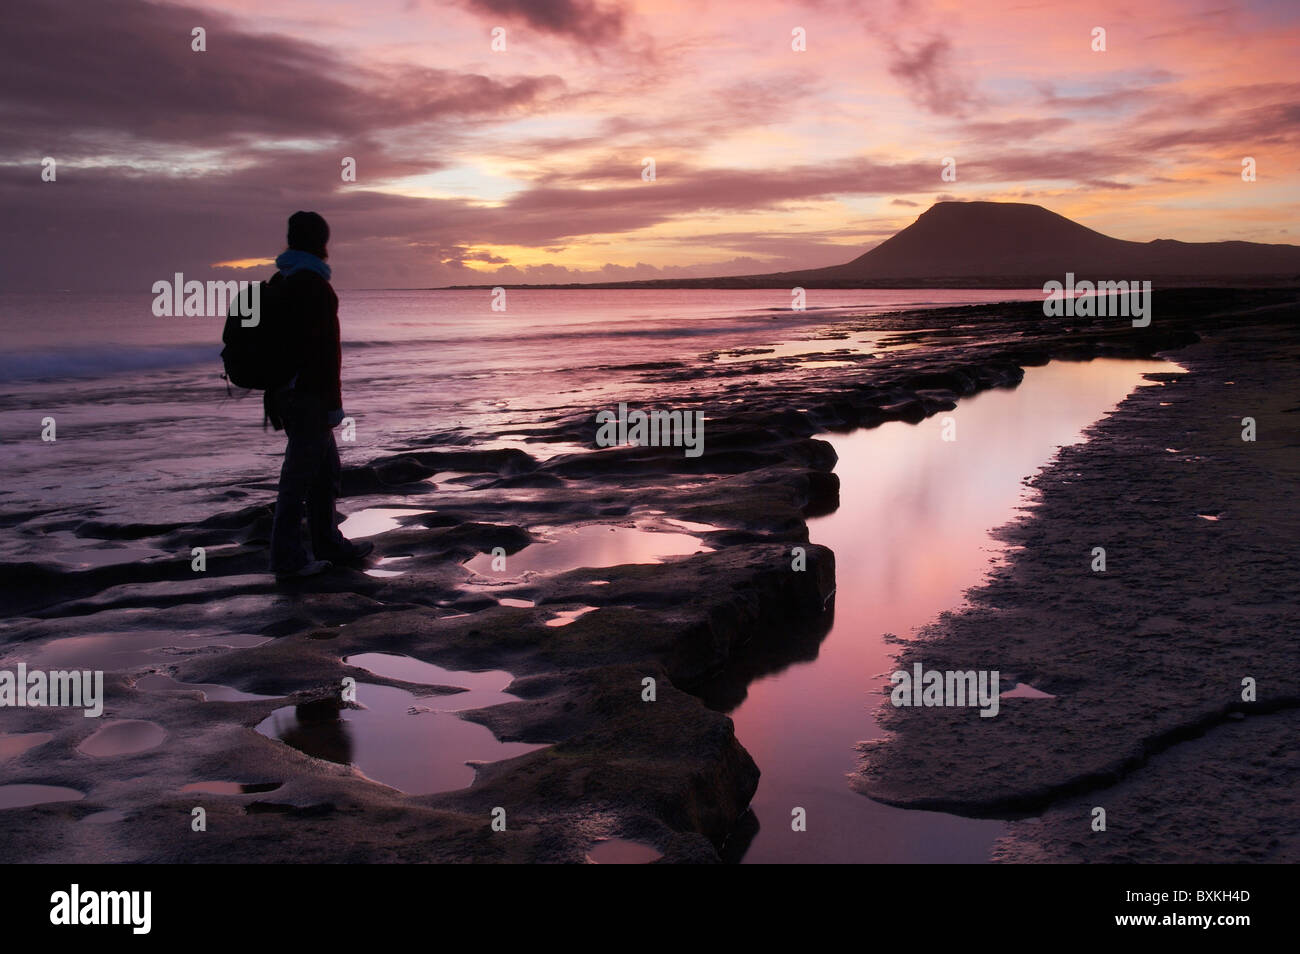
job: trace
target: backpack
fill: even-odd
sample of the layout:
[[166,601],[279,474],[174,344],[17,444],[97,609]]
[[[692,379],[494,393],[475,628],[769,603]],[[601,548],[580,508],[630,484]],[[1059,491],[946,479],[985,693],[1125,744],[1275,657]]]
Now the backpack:
[[259,284],[257,324],[245,326],[244,322],[251,311],[253,284],[249,283],[231,305],[222,336],[224,347],[221,354],[227,380],[240,388],[269,391],[289,381],[297,370],[292,362],[293,350],[289,339],[288,297],[283,278],[278,272],[268,281]]

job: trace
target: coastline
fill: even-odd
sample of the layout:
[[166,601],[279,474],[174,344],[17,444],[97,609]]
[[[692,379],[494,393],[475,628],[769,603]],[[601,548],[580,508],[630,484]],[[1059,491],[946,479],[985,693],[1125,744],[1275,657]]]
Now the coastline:
[[[183,656],[169,671],[180,683],[225,685],[277,699],[203,703],[195,690],[143,691],[129,675],[108,675],[109,717],[154,720],[170,733],[164,747],[90,766],[75,748],[95,728],[49,710],[27,710],[11,731],[50,732],[54,739],[5,763],[12,782],[87,787],[83,801],[52,803],[7,815],[20,860],[52,860],[73,851],[105,861],[256,861],[361,861],[582,860],[595,838],[620,837],[652,844],[665,861],[712,861],[749,802],[760,770],[736,740],[730,722],[690,693],[725,669],[734,647],[758,639],[793,659],[812,652],[834,602],[834,554],[809,543],[804,517],[836,506],[834,455],[815,433],[927,417],[982,389],[1016,385],[1025,366],[1105,355],[1146,357],[1211,336],[1195,348],[1221,355],[1232,309],[1269,305],[1277,293],[1156,293],[1179,313],[1142,330],[1097,319],[1044,319],[1035,303],[928,310],[894,317],[898,339],[929,346],[761,387],[730,384],[728,365],[699,376],[695,407],[711,411],[704,455],[691,460],[668,448],[614,448],[539,461],[522,451],[477,451],[453,447],[448,435],[347,471],[344,500],[372,507],[426,499],[429,477],[452,469],[469,475],[462,483],[439,483],[433,510],[375,538],[381,556],[411,556],[403,575],[383,580],[354,571],[281,597],[260,571],[270,508],[262,503],[195,526],[83,527],[111,539],[156,539],[176,550],[182,543],[237,544],[213,557],[201,581],[178,565],[121,565],[73,573],[27,563],[4,568],[17,585],[5,596],[6,608],[28,618],[6,636],[33,644],[77,632],[82,617],[115,613],[124,632],[140,614],[166,614],[166,625],[181,628],[214,602],[261,612],[262,645]],[[485,766],[469,790],[410,797],[259,735],[252,728],[285,704],[325,705],[340,678],[433,691],[348,666],[340,657],[364,651],[399,652],[455,669],[504,668],[515,674],[514,701],[468,714],[506,740],[542,743],[549,747]],[[463,561],[499,545],[510,555],[527,545],[537,524],[632,521],[651,511],[716,528],[699,533],[713,551],[659,563],[610,567],[564,572],[493,592],[536,604],[508,607],[467,588]],[[920,767],[867,786],[874,796],[921,805],[936,798],[933,766],[952,756],[951,739],[901,726],[877,755]],[[186,820],[195,800],[176,791],[197,777],[280,781],[267,795],[205,795],[210,830],[192,836]],[[593,443],[591,414],[572,411],[535,432],[533,440]],[[547,613],[570,605],[599,607],[560,629],[546,627]],[[103,809],[127,812],[113,825],[67,825]],[[487,827],[492,808],[505,805],[511,822],[503,833]],[[682,368],[650,366],[644,379],[681,380]],[[807,547],[808,571],[790,572],[792,545]],[[1002,809],[961,792],[948,804]],[[744,386],[738,409],[719,411],[719,401]],[[642,702],[641,680],[657,680],[658,699]],[[1248,380],[1235,354],[1219,365]],[[1281,409],[1258,414],[1262,436]],[[1008,792],[1023,779],[1007,770]]]
[[[1013,819],[994,856],[1000,861],[1153,862],[1293,862],[1300,858],[1295,790],[1300,768],[1285,742],[1300,724],[1300,684],[1294,669],[1299,572],[1287,555],[1300,527],[1292,502],[1300,479],[1295,414],[1300,400],[1288,373],[1300,355],[1300,337],[1293,310],[1249,316],[1169,355],[1188,371],[1140,389],[1091,429],[1090,441],[1065,450],[1033,480],[1039,499],[999,536],[1013,547],[1007,563],[967,596],[972,605],[937,622],[901,652],[900,667],[922,659],[928,668],[972,668],[975,660],[1055,697],[1005,699],[998,718],[979,721],[958,710],[915,709],[884,712],[892,737],[869,749],[855,787],[891,804]],[[1106,547],[1107,571],[1091,572],[1090,550]],[[1091,830],[1092,811],[1105,808],[1108,834]],[[1243,442],[1241,418],[1256,420],[1257,441]],[[1241,700],[1245,676],[1257,683],[1257,702]],[[938,764],[960,766],[956,771],[934,772]]]

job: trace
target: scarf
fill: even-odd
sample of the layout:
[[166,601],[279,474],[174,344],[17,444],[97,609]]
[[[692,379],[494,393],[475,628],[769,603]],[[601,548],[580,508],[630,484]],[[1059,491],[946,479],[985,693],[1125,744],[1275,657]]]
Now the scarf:
[[290,249],[282,253],[275,259],[275,263],[280,272],[287,278],[296,272],[303,270],[310,270],[315,272],[327,281],[331,278],[331,267],[318,257],[305,251]]

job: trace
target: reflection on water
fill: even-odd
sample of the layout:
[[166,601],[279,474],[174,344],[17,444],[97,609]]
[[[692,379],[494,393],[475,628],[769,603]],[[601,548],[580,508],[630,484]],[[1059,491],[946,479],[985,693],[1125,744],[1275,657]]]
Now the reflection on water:
[[227,686],[216,684],[192,684],[182,683],[165,674],[157,673],[138,678],[135,684],[136,688],[143,691],[198,691],[202,694],[204,701],[251,701],[275,698],[275,696],[249,693]]
[[87,815],[81,819],[81,823],[93,825],[115,824],[124,820],[128,817],[126,812],[122,810],[106,810]]
[[50,560],[69,568],[83,569],[144,562],[152,560],[172,558],[172,554],[152,547],[102,543],[79,538],[69,531],[56,531],[43,534],[43,542],[50,547]]
[[374,562],[374,568],[363,571],[368,575],[378,578],[389,578],[401,576],[406,570],[391,568],[393,564],[412,559],[409,555],[398,556],[381,558]]
[[381,653],[365,653],[347,658],[349,664],[395,679],[433,685],[464,687],[469,691],[447,695],[420,696],[396,687],[358,683],[356,700],[364,709],[343,708],[336,698],[277,709],[256,727],[259,733],[282,741],[313,757],[352,766],[368,778],[410,794],[427,794],[465,788],[474,781],[473,763],[513,758],[544,746],[513,742],[500,742],[487,727],[458,718],[453,712],[518,700],[502,690],[513,678],[505,671],[465,672],[452,671],[408,657]]
[[1001,699],[1016,698],[1049,699],[1057,697],[1044,692],[1024,683],[1017,682],[1012,689],[1004,691],[999,694]]
[[[882,637],[889,632],[905,638],[961,602],[964,591],[979,582],[1002,548],[988,533],[1009,520],[1027,496],[1022,481],[1048,462],[1060,446],[1081,440],[1081,432],[1140,384],[1142,373],[1177,370],[1165,362],[1105,360],[1030,368],[1017,389],[986,392],[959,402],[957,409],[912,425],[898,422],[829,438],[839,455],[840,509],[809,522],[811,540],[833,548],[838,566],[834,624],[812,659],[749,683],[746,698],[734,683],[713,693],[710,703],[731,711],[738,737],[762,771],[749,832],[737,836],[745,861],[894,862],[983,862],[1002,823],[892,808],[852,792],[845,777],[857,767],[856,743],[881,736],[874,719],[897,649]],[[807,809],[807,831],[791,831],[791,810]],[[956,441],[941,440],[946,417],[956,420]],[[946,765],[934,771],[961,771],[961,765]]]
[[586,858],[588,862],[599,864],[644,864],[652,862],[662,857],[659,851],[651,846],[628,840],[615,838],[597,842],[588,852]]
[[512,674],[503,670],[464,671],[452,670],[405,655],[380,652],[368,652],[345,657],[343,662],[386,678],[424,685],[462,688],[467,691],[447,695],[426,697],[422,702],[422,708],[449,711],[479,708],[517,700],[514,696],[507,694],[504,689],[514,680]]
[[35,784],[13,784],[11,785],[0,785],[0,809],[13,809],[54,802],[84,799],[83,793],[66,787]]
[[281,787],[281,783],[276,782],[260,783],[244,783],[218,780],[191,783],[181,787],[180,791],[186,793],[191,792],[209,794],[236,795],[262,793],[273,791]]
[[119,720],[107,723],[77,746],[77,752],[96,758],[105,758],[133,754],[156,747],[166,739],[166,732],[161,726],[146,720]]
[[26,662],[30,670],[41,669],[66,669],[124,671],[142,666],[157,664],[160,656],[199,651],[211,647],[246,648],[261,645],[268,637],[231,633],[209,636],[163,631],[138,630],[131,632],[115,632],[107,634],[56,638],[35,647],[23,647],[23,657],[12,657]]
[[53,735],[49,733],[36,732],[38,733],[0,733],[0,760],[15,757],[52,739]]
[[504,573],[493,569],[492,553],[482,553],[464,564],[469,570],[486,577],[518,578],[522,574],[532,572],[561,572],[583,567],[595,568],[630,564],[658,562],[669,556],[689,555],[710,549],[693,535],[660,530],[649,527],[628,527],[592,524],[571,529],[531,528],[544,539],[506,557]]
[[545,624],[548,627],[560,627],[568,625],[578,618],[596,610],[598,607],[590,606],[582,606],[575,609],[556,611],[556,615],[552,618],[547,620]]
[[349,515],[339,524],[339,532],[349,539],[367,537],[397,529],[403,525],[403,521],[416,515],[434,513],[432,509],[417,507],[378,507],[360,510]]

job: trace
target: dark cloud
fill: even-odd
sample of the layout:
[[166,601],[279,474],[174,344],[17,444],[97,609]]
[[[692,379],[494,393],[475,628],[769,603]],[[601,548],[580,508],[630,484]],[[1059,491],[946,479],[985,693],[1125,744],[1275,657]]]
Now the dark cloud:
[[501,18],[524,23],[539,31],[602,44],[623,35],[626,21],[626,9],[615,3],[597,3],[592,0],[460,0],[461,5],[485,18]]
[[1073,121],[1064,117],[1043,117],[1018,119],[1002,121],[977,121],[963,123],[960,128],[964,136],[970,141],[978,143],[993,143],[1004,145],[1010,142],[1020,142],[1057,132],[1072,125]]
[[1165,70],[1153,69],[1112,79],[1093,92],[1064,95],[1057,94],[1055,85],[1049,82],[1039,82],[1034,84],[1040,96],[1041,105],[1053,111],[1102,110],[1113,111],[1149,105],[1153,99],[1161,97],[1165,92],[1159,88],[1176,81],[1177,75]]
[[788,260],[776,262],[745,256],[738,256],[730,259],[685,266],[658,266],[641,262],[629,266],[607,263],[596,269],[578,269],[549,263],[528,265],[521,267],[508,265],[489,273],[471,273],[460,276],[457,280],[465,284],[485,284],[493,282],[531,284],[585,282],[633,281],[664,279],[683,279],[752,274],[773,269],[774,264],[781,268],[803,267]]
[[1077,182],[1106,179],[1110,177],[1139,175],[1156,157],[1145,155],[1134,146],[1121,144],[1109,149],[1070,148],[1066,146],[1053,149],[1041,149],[1033,152],[1020,150],[989,153],[958,163],[959,181],[974,181],[988,184],[1059,180]]
[[[77,0],[6,0],[6,29],[0,32],[0,107],[11,141],[40,135],[46,150],[138,140],[216,147],[239,139],[348,138],[370,131],[452,118],[504,114],[559,92],[564,86],[557,76],[504,79],[405,65],[361,69],[350,64],[328,48],[289,37],[247,33],[226,16],[205,9],[128,0],[88,3]],[[206,29],[206,53],[191,50],[191,29]]]
[[[939,168],[932,162],[886,163],[860,157],[819,164],[761,169],[696,168],[684,163],[659,165],[655,182],[640,181],[638,164],[619,163],[614,171],[601,169],[581,171],[565,179],[567,187],[543,186],[521,192],[506,203],[511,222],[524,236],[539,228],[558,238],[643,227],[680,215],[712,211],[748,211],[784,207],[793,202],[831,199],[845,195],[879,195],[925,191],[938,182]],[[607,183],[604,189],[579,188],[580,184],[592,181]],[[553,221],[558,212],[565,220]]]
[[471,249],[461,246],[443,252],[438,258],[442,265],[460,265],[470,262],[479,262],[487,264],[506,264],[510,261],[506,258],[483,251]]
[[1133,124],[1139,131],[1134,137],[1134,146],[1142,150],[1159,151],[1191,146],[1213,156],[1225,148],[1240,150],[1242,155],[1248,155],[1262,146],[1297,142],[1300,138],[1300,105],[1294,101],[1300,97],[1300,84],[1290,84],[1289,91],[1290,102],[1268,102],[1277,87],[1240,87],[1203,97],[1198,97],[1178,103],[1167,102],[1144,113]]
[[963,116],[978,100],[968,80],[961,76],[954,63],[951,41],[945,36],[936,34],[912,43],[890,39],[886,40],[889,53],[888,71],[903,83],[912,99],[919,105],[933,113],[945,116]]
[[954,45],[946,30],[951,18],[945,11],[932,7],[923,0],[896,0],[891,4],[885,0],[864,4],[846,0],[841,7],[844,13],[855,16],[861,24],[867,37],[882,47],[888,72],[899,80],[908,96],[916,105],[938,116],[962,118],[985,101],[978,89],[975,74],[961,65]]

